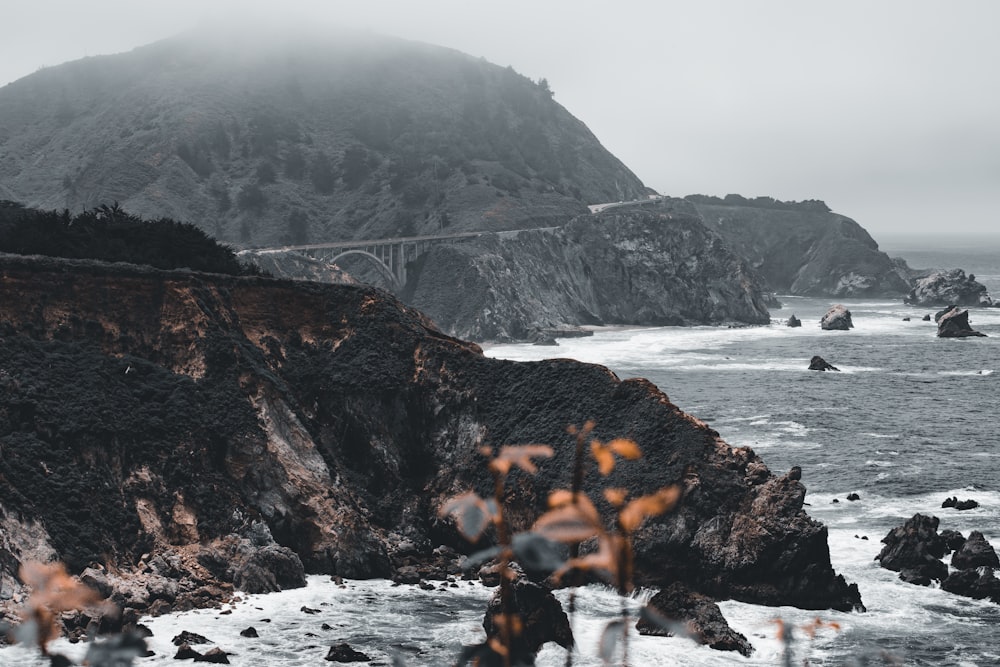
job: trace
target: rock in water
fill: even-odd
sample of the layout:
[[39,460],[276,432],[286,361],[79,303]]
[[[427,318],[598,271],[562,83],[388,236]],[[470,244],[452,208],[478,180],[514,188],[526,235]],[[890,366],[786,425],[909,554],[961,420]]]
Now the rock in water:
[[[574,644],[573,634],[567,616],[558,600],[547,586],[530,581],[525,578],[519,578],[511,584],[511,611],[520,615],[523,625],[522,630],[511,646],[512,656],[517,664],[533,664],[534,657],[545,643],[552,641],[569,650]],[[488,638],[496,635],[499,631],[495,624],[495,616],[503,612],[498,590],[489,601],[483,623]]]
[[951,565],[957,569],[972,569],[984,566],[992,568],[1000,568],[1000,561],[994,549],[980,531],[973,531],[964,543],[952,556]]
[[352,662],[368,662],[372,659],[367,655],[354,649],[346,643],[340,643],[330,648],[325,660],[333,662],[347,663]]
[[945,542],[937,533],[939,522],[937,517],[916,514],[902,525],[890,531],[881,541],[886,545],[875,558],[884,568],[900,572],[900,578],[912,583],[929,584],[930,580],[944,580],[948,575],[948,567],[940,560],[946,552]]
[[210,643],[210,640],[199,634],[187,631],[183,631],[171,640],[175,646],[180,646],[184,644],[205,644]]
[[787,326],[793,328],[801,327],[802,325],[801,320],[793,314],[787,319]]
[[187,643],[181,643],[174,657],[175,660],[198,659],[203,655],[196,651]]
[[960,511],[974,509],[979,507],[979,503],[973,499],[967,499],[959,502],[958,498],[953,496],[942,502],[941,507],[944,508],[954,508]]
[[706,596],[691,591],[682,584],[676,583],[654,595],[647,604],[668,623],[659,623],[649,618],[641,618],[635,626],[641,635],[672,636],[675,632],[671,626],[675,624],[686,629],[691,638],[714,649],[726,651],[737,651],[748,658],[755,650],[745,636],[731,628],[716,603]]
[[938,323],[938,337],[985,337],[986,334],[973,330],[969,322],[969,312],[966,310],[962,310],[955,306],[948,306],[950,307],[937,315],[935,319]]
[[219,664],[229,664],[228,655],[225,651],[218,647],[214,647],[202,655],[194,658],[194,662],[203,662]]
[[940,536],[944,541],[946,546],[946,550],[953,552],[959,550],[967,539],[958,531],[948,529],[940,531]]
[[845,306],[839,304],[833,306],[821,319],[820,323],[823,330],[848,330],[853,328],[851,313]]
[[987,293],[987,287],[976,281],[974,275],[967,276],[960,268],[951,270],[934,272],[916,281],[908,296],[904,298],[904,303],[912,305],[938,307],[953,304],[960,306],[991,306],[996,304]]
[[995,577],[993,568],[987,567],[960,570],[951,573],[941,584],[942,589],[955,594],[977,599],[990,598],[993,602],[1000,603],[1000,582]]
[[839,369],[825,361],[823,358],[817,355],[812,357],[808,368],[809,370],[820,371],[839,371]]

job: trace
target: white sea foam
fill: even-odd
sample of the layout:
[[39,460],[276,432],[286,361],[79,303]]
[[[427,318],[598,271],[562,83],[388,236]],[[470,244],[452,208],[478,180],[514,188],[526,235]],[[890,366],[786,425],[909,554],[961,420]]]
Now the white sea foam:
[[[484,637],[481,621],[490,590],[479,585],[427,592],[410,586],[396,587],[383,580],[347,582],[345,589],[334,585],[328,577],[310,576],[306,588],[265,595],[253,595],[222,610],[197,610],[143,620],[155,635],[147,640],[155,656],[138,660],[136,664],[161,667],[176,665],[171,639],[184,630],[205,635],[211,643],[192,647],[202,652],[215,645],[232,654],[228,657],[232,665],[290,667],[321,664],[330,646],[344,641],[385,665],[398,656],[407,665],[436,666],[452,664],[462,645],[481,642]],[[790,608],[774,608],[727,602],[721,605],[733,628],[745,634],[757,650],[749,660],[737,654],[712,650],[685,637],[641,637],[633,627],[638,609],[655,591],[644,591],[625,601],[632,621],[629,625],[629,653],[631,665],[777,665],[785,648],[778,639],[775,618],[800,626],[815,618],[816,613]],[[577,643],[573,663],[579,667],[598,667],[603,664],[599,656],[599,640],[607,623],[619,619],[622,600],[610,589],[599,587],[578,588],[573,630]],[[48,664],[34,652],[21,647],[0,650],[0,665],[39,667]],[[538,667],[559,667],[565,663],[565,650],[550,642],[538,655]],[[794,655],[816,659],[831,639],[832,632],[822,632]],[[87,649],[85,644],[72,645],[61,639],[50,648],[79,662]],[[253,626],[260,637],[244,638],[239,632]],[[555,592],[565,606],[569,591]],[[842,615],[832,611],[823,615],[836,619]],[[310,615],[300,610],[305,607],[316,611]]]
[[977,370],[956,370],[940,371],[937,375],[948,376],[990,376],[995,372],[990,369],[979,369]]

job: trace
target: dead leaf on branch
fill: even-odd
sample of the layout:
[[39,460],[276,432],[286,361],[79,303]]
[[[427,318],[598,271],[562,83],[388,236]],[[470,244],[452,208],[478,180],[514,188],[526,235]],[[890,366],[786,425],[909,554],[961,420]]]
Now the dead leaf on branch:
[[646,495],[631,501],[621,511],[619,515],[619,524],[626,533],[632,533],[639,527],[646,518],[660,515],[672,509],[676,504],[681,495],[679,487],[675,485],[663,488],[653,494]]
[[603,491],[603,495],[610,505],[617,509],[624,505],[628,493],[627,489],[621,488],[608,488]]
[[502,475],[506,474],[512,466],[518,467],[530,474],[535,474],[538,469],[532,458],[551,458],[554,454],[553,448],[547,445],[532,444],[528,445],[508,445],[501,447],[500,451],[490,464],[492,468]]
[[553,574],[554,578],[558,580],[568,572],[575,570],[598,572],[606,573],[608,582],[613,578],[612,574],[617,571],[618,555],[621,551],[623,537],[606,534],[598,536],[598,551],[589,554],[568,560],[562,567]]
[[440,516],[454,515],[457,528],[464,538],[472,542],[476,541],[482,534],[491,520],[493,515],[486,501],[475,493],[470,491],[450,499],[442,506],[439,512]]
[[605,445],[612,451],[625,459],[636,460],[642,458],[642,452],[636,443],[630,439],[620,438],[616,438]]
[[596,425],[595,421],[587,420],[582,427],[578,427],[572,424],[567,426],[566,430],[571,435],[585,437],[591,433]]
[[[603,525],[599,514],[596,508],[587,496],[581,494],[575,502],[561,505],[545,513],[535,522],[533,530],[551,540],[566,543],[577,543],[603,532]],[[550,495],[550,504],[552,499]]]
[[642,452],[636,443],[630,439],[616,438],[607,443],[603,443],[595,438],[591,442],[591,453],[598,465],[598,470],[602,476],[608,476],[615,468],[615,454],[629,460],[635,460],[642,457]]
[[600,474],[606,477],[614,470],[615,465],[615,461],[613,452],[598,440],[591,441],[591,452],[593,457],[597,463]]
[[574,499],[574,495],[571,491],[564,489],[558,489],[558,490],[551,492],[548,498],[548,506],[552,509],[573,503]]

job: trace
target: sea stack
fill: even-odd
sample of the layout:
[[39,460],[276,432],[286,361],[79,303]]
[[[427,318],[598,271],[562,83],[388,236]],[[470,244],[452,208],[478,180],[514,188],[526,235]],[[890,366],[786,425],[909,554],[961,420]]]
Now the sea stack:
[[821,319],[820,323],[823,330],[848,330],[854,327],[850,311],[844,305],[838,304],[831,307],[828,311]]
[[954,337],[958,338],[963,337],[984,337],[987,335],[972,329],[969,321],[969,312],[953,305],[935,317],[938,324],[938,337],[949,338]]

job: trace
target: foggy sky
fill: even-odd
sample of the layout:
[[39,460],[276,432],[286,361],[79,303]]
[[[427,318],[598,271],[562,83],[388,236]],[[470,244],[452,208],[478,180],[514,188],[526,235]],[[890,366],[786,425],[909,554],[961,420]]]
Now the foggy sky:
[[834,210],[856,219],[878,239],[901,233],[991,232],[1000,227],[995,201],[1000,191],[1000,4],[994,0],[839,0],[825,3],[796,0],[709,0],[669,1],[507,0],[487,3],[470,0],[284,0],[277,2],[250,0],[3,0],[0,85],[65,61],[128,50],[219,18],[291,16],[311,23],[328,22],[448,46],[516,70],[532,79],[547,78],[557,101],[588,125],[602,143],[651,187],[664,194],[766,195],[788,200],[824,199]]

